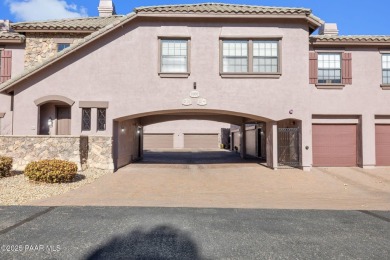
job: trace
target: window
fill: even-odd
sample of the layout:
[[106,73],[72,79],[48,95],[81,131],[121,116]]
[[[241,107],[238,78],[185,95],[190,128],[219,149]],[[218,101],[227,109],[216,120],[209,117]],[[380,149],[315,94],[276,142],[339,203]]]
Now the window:
[[59,52],[69,47],[70,45],[70,43],[58,43],[57,46],[57,52]]
[[230,41],[223,41],[223,72],[248,72],[248,41],[234,41],[228,40]]
[[91,129],[91,108],[82,108],[82,131],[90,131]]
[[279,77],[280,75],[280,40],[262,39],[250,39],[246,40],[228,39],[223,39],[221,42],[221,55],[222,59],[221,64],[221,76],[225,77],[231,75],[247,76],[270,77]]
[[160,62],[161,60],[160,69],[160,73],[189,73],[188,64],[188,39],[161,39],[161,53]]
[[341,54],[337,53],[319,53],[318,56],[318,83],[341,83],[342,72],[341,71]]
[[382,54],[382,75],[383,79],[382,83],[386,85],[390,85],[390,54]]
[[105,131],[106,129],[106,109],[104,108],[98,108],[97,111],[97,131]]
[[278,42],[264,41],[253,41],[253,72],[268,73],[278,73]]

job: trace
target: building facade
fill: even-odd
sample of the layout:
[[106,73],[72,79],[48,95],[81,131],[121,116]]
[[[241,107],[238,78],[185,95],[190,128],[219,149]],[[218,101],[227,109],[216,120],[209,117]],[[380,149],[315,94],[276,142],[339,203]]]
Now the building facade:
[[[351,166],[370,167],[390,165],[390,95],[390,36],[339,36],[336,24],[326,24],[308,9],[219,4],[198,4],[167,6],[141,7],[126,16],[111,15],[98,18],[88,18],[55,22],[11,24],[10,31],[2,33],[2,78],[0,102],[1,127],[5,144],[12,136],[33,137],[52,135],[68,137],[89,137],[86,159],[108,157],[104,167],[118,168],[142,157],[143,146],[154,139],[143,140],[149,126],[159,123],[183,120],[196,120],[199,129],[206,120],[239,126],[231,131],[231,148],[241,153],[264,158],[268,166],[275,169],[287,165],[309,170],[312,166]],[[181,142],[189,145],[211,137],[195,137],[190,134],[212,134],[206,131],[182,133]],[[67,25],[67,37],[51,31],[57,24]],[[40,30],[61,35],[56,40],[44,41]],[[59,52],[52,52],[53,44],[71,44]],[[103,138],[104,147],[109,148],[105,153],[93,139],[97,137]],[[35,55],[33,50],[48,49],[44,55]],[[155,134],[172,134],[173,130],[156,132]],[[319,35],[312,35],[320,27]]]

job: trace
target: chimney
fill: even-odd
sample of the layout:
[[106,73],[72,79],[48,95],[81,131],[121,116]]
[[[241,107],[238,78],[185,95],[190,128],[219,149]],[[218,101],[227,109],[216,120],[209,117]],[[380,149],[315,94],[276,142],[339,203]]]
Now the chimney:
[[338,29],[337,24],[335,23],[326,23],[321,26],[319,31],[319,35],[333,36],[337,36],[339,32]]
[[10,31],[10,21],[8,20],[0,20],[0,31]]
[[112,0],[100,0],[99,7],[98,5],[99,16],[101,17],[105,17],[109,16],[117,14],[116,13],[114,4]]

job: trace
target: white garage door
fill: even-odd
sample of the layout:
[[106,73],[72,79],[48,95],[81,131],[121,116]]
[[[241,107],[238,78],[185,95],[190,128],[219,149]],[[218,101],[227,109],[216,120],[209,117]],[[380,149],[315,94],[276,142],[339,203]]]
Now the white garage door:
[[173,134],[144,134],[143,141],[143,148],[146,149],[156,149],[169,148],[173,148]]
[[184,137],[184,148],[188,148],[207,149],[214,149],[218,148],[218,134],[185,134]]

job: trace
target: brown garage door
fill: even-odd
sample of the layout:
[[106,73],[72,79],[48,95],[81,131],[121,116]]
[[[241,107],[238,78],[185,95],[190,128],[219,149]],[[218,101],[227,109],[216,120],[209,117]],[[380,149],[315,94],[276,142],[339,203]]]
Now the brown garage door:
[[173,134],[144,134],[143,143],[143,148],[146,149],[154,149],[169,148],[173,148]]
[[214,149],[218,148],[218,134],[185,134],[184,137],[184,148],[188,148],[207,149]]
[[381,166],[390,166],[390,125],[376,125],[376,165]]
[[312,132],[313,130],[313,166],[353,166],[357,165],[357,125],[313,125]]

